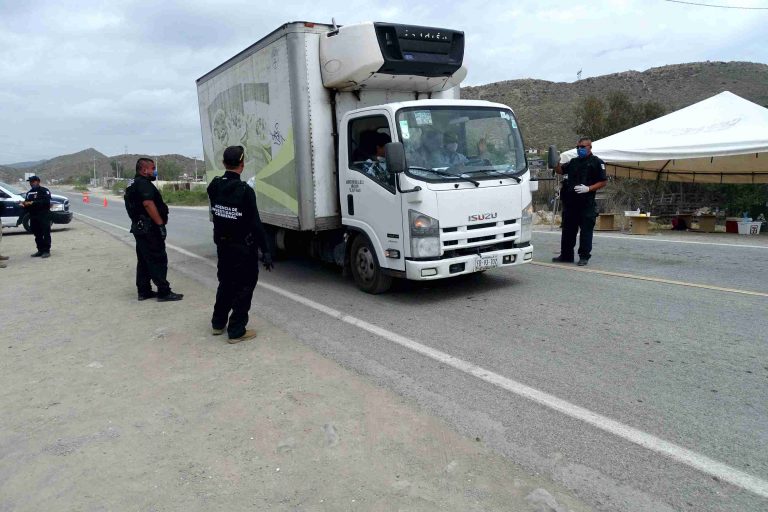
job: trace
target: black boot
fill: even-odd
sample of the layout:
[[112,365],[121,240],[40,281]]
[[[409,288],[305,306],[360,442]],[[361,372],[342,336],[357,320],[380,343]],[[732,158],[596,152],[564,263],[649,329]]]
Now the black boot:
[[158,302],[175,301],[179,301],[183,299],[183,294],[178,294],[173,292],[169,292],[166,294],[162,295],[158,295],[157,300]]

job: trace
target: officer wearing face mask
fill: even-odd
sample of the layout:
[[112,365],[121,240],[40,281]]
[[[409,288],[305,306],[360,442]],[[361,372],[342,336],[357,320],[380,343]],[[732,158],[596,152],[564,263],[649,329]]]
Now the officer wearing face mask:
[[[155,162],[148,158],[139,158],[137,162],[133,184],[127,187],[124,197],[126,210],[131,220],[131,231],[136,241],[137,266],[136,275],[136,283],[139,301],[156,297],[159,302],[182,300],[183,294],[173,293],[167,279],[168,261],[165,243],[169,209],[163,200],[160,192],[152,183],[157,177]],[[151,282],[155,283],[158,291],[152,291]]]
[[579,257],[578,266],[586,266],[591,256],[593,235],[597,211],[595,199],[595,192],[607,185],[607,179],[604,162],[591,153],[591,140],[587,138],[580,138],[577,144],[577,151],[578,157],[566,163],[556,165],[555,172],[564,176],[561,191],[561,199],[563,206],[563,216],[560,255],[552,259],[553,262],[574,262],[574,251],[577,235],[580,231],[579,247],[578,252]]

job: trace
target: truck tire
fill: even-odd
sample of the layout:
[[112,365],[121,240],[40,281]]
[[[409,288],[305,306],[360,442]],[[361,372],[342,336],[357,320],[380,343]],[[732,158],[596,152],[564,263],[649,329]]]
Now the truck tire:
[[392,277],[384,274],[369,240],[365,235],[359,235],[354,238],[351,248],[350,257],[351,271],[354,279],[357,285],[362,291],[372,294],[378,294],[386,292],[391,286],[392,282]]

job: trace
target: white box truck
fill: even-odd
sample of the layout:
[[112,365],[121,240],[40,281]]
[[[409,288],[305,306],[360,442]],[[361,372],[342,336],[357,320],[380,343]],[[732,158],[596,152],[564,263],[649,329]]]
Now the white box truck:
[[197,80],[205,163],[208,177],[223,173],[222,152],[229,145],[243,145],[247,151],[244,178],[256,189],[259,211],[279,251],[303,244],[314,256],[349,268],[358,286],[369,294],[387,291],[393,279],[432,280],[528,262],[532,259],[531,232],[532,219],[531,192],[537,187],[528,170],[522,137],[513,111],[505,105],[481,101],[458,100],[460,82],[467,75],[463,63],[464,35],[461,31],[397,24],[369,22],[339,27],[322,23],[294,22],[284,25]]

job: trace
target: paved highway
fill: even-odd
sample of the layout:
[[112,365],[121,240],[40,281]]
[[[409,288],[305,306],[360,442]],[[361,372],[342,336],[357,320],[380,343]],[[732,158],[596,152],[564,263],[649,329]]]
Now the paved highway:
[[[387,295],[371,296],[360,292],[336,268],[302,259],[279,262],[275,273],[262,273],[252,308],[323,354],[397,392],[444,419],[463,434],[479,440],[523,466],[566,485],[601,511],[669,510],[768,510],[768,278],[768,241],[766,237],[706,236],[689,233],[635,237],[613,234],[597,236],[593,260],[587,270],[545,264],[557,250],[559,233],[544,230],[534,234],[535,259],[542,263],[429,284],[402,283]],[[206,210],[171,208],[168,242],[182,251],[170,251],[171,266],[210,284],[213,298],[215,254]],[[123,204],[80,203],[79,195],[72,197],[73,209],[80,218],[131,242]],[[133,297],[132,283],[126,283],[125,300]]]

